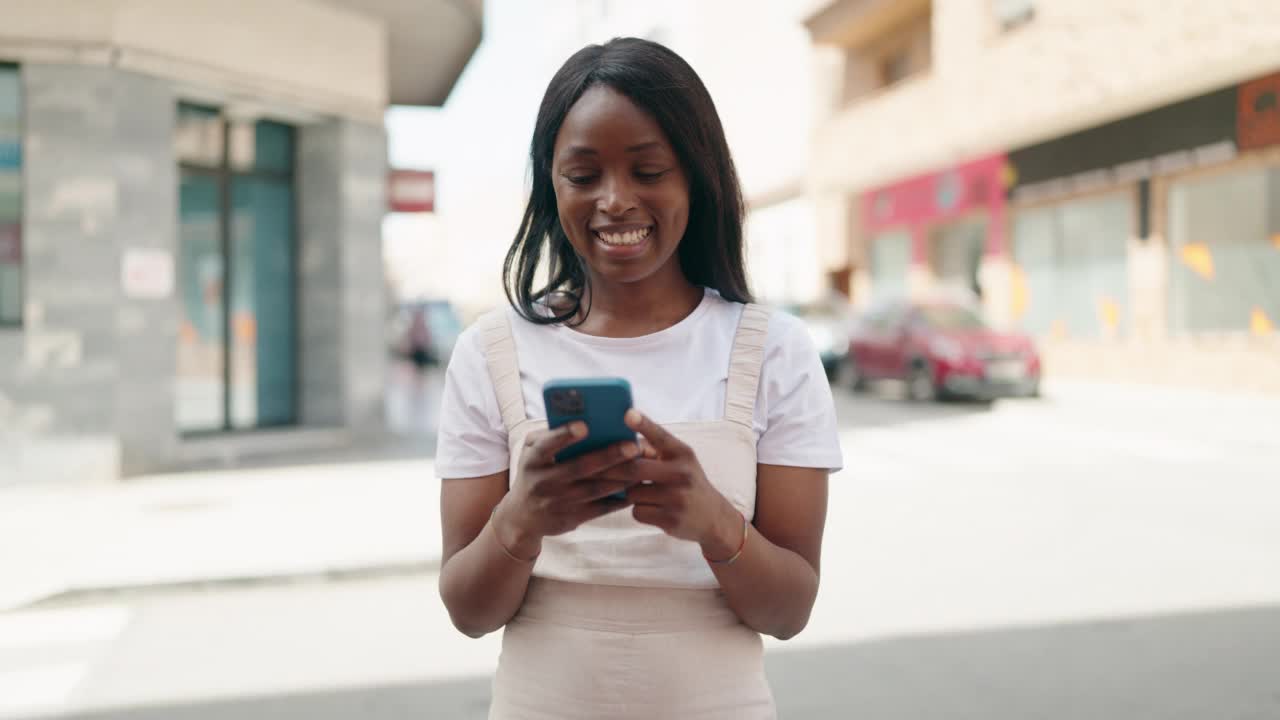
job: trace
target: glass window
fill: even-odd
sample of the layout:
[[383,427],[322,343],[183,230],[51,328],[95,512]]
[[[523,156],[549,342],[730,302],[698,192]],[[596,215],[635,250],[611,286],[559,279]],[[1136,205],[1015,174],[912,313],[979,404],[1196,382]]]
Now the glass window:
[[1020,211],[1014,216],[1012,244],[1015,276],[1013,310],[1022,327],[1033,334],[1080,338],[1113,338],[1126,335],[1128,326],[1128,296],[1127,243],[1132,231],[1132,201],[1129,193],[1121,192]]
[[[177,417],[181,430],[191,432],[241,429],[293,423],[296,419],[295,192],[293,176],[294,129],[267,121],[227,123],[206,108],[180,107],[177,139],[181,164],[179,277],[183,304],[179,343],[179,379]],[[220,153],[212,167],[206,167],[213,147]]]
[[232,222],[233,266],[231,380],[233,426],[240,428],[290,423],[294,416],[294,302],[293,189],[290,181],[250,177],[236,177],[232,187],[233,218]]
[[178,336],[176,418],[179,428],[185,432],[223,429],[225,381],[224,262],[221,244],[221,184],[217,175],[184,169],[180,174],[180,215],[178,261],[178,282],[181,304]]
[[230,163],[233,170],[240,172],[255,172],[285,174],[292,174],[294,153],[293,142],[293,127],[279,123],[259,120],[255,121],[237,120],[230,123],[229,139],[230,143]]
[[986,244],[987,224],[984,219],[961,221],[944,225],[931,232],[929,242],[929,262],[939,288],[980,297],[981,289],[978,274]]
[[267,121],[259,121],[256,125],[254,136],[255,156],[254,169],[262,171],[289,174],[293,173],[294,151],[294,129],[288,125]]
[[19,71],[14,65],[0,65],[0,325],[21,324],[23,302],[22,275],[23,260],[21,215],[22,209],[22,100]]
[[1246,331],[1261,335],[1269,335],[1280,321],[1280,165],[1237,171],[1172,183],[1169,193],[1168,226],[1170,257],[1169,327],[1175,334],[1208,331]]
[[217,109],[200,106],[183,104],[179,106],[175,127],[175,154],[181,164],[217,168],[222,165],[224,138],[224,122]]
[[909,231],[902,230],[878,234],[871,239],[870,266],[873,298],[884,299],[902,297],[907,294],[909,270],[911,259],[911,235]]

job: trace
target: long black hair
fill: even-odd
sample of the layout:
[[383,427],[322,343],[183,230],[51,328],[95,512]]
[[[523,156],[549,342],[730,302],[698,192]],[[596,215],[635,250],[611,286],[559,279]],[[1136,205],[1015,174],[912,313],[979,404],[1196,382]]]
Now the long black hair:
[[[509,303],[526,319],[539,324],[566,323],[578,316],[587,284],[586,270],[560,224],[551,176],[554,143],[565,116],[586,90],[604,84],[625,96],[653,118],[667,136],[690,182],[690,208],[688,226],[678,249],[679,265],[689,282],[714,289],[730,301],[751,302],[743,254],[743,203],[740,185],[718,114],[706,87],[688,63],[664,45],[638,38],[616,38],[603,45],[590,45],[573,54],[551,79],[538,111],[530,152],[532,179],[531,193],[520,226],[504,261],[504,284]],[[550,258],[546,285],[534,287],[544,247]],[[563,306],[540,311],[538,305],[553,295],[568,300]]]

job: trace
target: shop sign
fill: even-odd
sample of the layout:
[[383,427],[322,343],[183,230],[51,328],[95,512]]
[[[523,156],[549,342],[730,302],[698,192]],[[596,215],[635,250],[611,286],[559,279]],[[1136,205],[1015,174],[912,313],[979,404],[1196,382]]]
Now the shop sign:
[[1003,203],[1002,185],[1006,176],[1006,166],[1004,155],[994,155],[942,171],[912,178],[872,190],[866,194],[865,216],[867,229],[873,233],[893,226],[913,226],[950,219],[974,209],[987,209],[993,203]]
[[174,293],[174,258],[170,251],[162,249],[133,247],[125,249],[122,257],[121,276],[121,284],[125,296],[134,299],[165,299]]
[[388,202],[390,211],[400,213],[423,213],[434,212],[435,190],[434,171],[392,170],[389,175],[388,188]]
[[1280,144],[1280,73],[1250,82],[1240,86],[1238,96],[1237,134],[1239,147],[1244,150],[1264,147],[1269,145]]

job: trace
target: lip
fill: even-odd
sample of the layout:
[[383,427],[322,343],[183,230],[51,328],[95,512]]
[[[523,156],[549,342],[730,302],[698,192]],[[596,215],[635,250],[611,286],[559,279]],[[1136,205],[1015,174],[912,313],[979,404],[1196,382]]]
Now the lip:
[[[590,228],[591,234],[597,248],[607,257],[614,259],[624,259],[633,258],[644,254],[654,237],[656,230],[655,225],[643,223],[630,223],[628,224],[616,224],[606,225]],[[632,245],[613,245],[605,242],[599,236],[600,232],[613,233],[619,233],[646,229],[650,230],[649,234],[642,240]]]

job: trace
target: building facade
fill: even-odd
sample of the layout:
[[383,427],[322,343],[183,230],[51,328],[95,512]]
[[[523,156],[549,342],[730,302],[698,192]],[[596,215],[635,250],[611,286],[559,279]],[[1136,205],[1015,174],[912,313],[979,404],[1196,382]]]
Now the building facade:
[[977,294],[995,324],[1025,329],[1042,340],[1050,372],[1280,392],[1280,106],[1280,5],[1264,0],[1237,0],[1223,3],[1081,0],[839,0],[808,17],[819,87],[809,189],[818,208],[820,239],[834,247],[827,254],[852,274],[859,303],[890,294],[921,294],[949,287]]
[[386,208],[387,165],[382,115],[390,103],[439,105],[480,41],[483,5],[473,2],[262,0],[243,2],[123,0],[0,3],[0,222],[0,483],[106,479],[260,452],[329,445],[381,425],[385,356],[381,221]]

